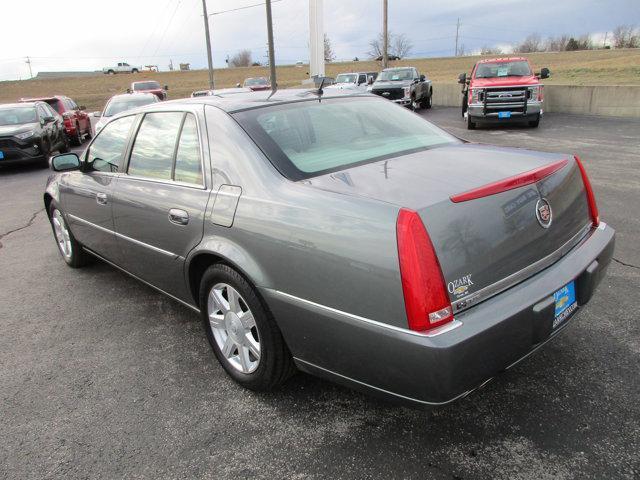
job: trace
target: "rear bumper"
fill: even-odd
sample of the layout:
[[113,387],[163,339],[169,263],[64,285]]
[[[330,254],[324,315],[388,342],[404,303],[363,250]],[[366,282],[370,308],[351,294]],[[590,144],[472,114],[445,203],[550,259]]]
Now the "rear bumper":
[[554,310],[553,293],[571,281],[576,280],[576,293],[579,306],[586,304],[604,275],[613,255],[615,234],[612,228],[603,224],[597,229],[592,229],[583,240],[560,260],[540,273],[456,316],[461,325],[435,336],[428,336],[368,320],[269,289],[261,289],[299,366],[303,370],[376,395],[419,406],[441,405],[463,397],[502,371],[515,364],[552,339],[580,314],[574,315],[553,331]]

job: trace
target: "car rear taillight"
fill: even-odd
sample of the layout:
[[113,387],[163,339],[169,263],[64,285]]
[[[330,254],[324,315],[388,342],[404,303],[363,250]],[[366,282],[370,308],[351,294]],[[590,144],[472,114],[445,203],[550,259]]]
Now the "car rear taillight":
[[597,207],[594,193],[585,169],[583,165],[578,156],[574,156],[577,165],[580,171],[585,190],[586,195],[590,214],[594,227],[596,227],[600,224],[599,217],[599,213]]
[[400,271],[409,328],[415,331],[426,331],[454,320],[451,304],[449,300],[442,271],[430,238],[418,214],[414,211],[406,209],[400,209],[397,220],[397,236]]
[[73,113],[71,112],[64,112],[62,115],[63,118],[65,119],[69,119],[73,117]]

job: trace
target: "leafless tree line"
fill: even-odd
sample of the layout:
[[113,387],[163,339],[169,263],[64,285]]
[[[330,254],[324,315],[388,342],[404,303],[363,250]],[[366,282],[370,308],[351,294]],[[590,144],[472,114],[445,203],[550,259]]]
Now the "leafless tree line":
[[[557,37],[549,37],[544,40],[536,33],[530,35],[523,41],[514,47],[514,51],[520,53],[526,53],[548,51],[564,51],[585,50],[605,48],[640,48],[640,30],[634,26],[628,25],[622,25],[615,28],[611,34],[610,41],[610,45],[606,45],[604,41],[600,44],[593,41],[592,37],[588,34],[581,35],[576,37],[566,35],[562,35]],[[486,53],[497,53],[488,48]]]

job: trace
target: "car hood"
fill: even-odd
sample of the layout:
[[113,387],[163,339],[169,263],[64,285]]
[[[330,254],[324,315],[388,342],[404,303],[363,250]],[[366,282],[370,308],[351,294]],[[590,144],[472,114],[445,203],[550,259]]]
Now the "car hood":
[[338,193],[369,198],[416,210],[448,199],[453,195],[543,166],[557,160],[567,158],[567,155],[538,152],[513,148],[505,148],[475,144],[453,144],[353,167],[302,181],[313,187]]
[[414,82],[411,80],[400,80],[396,81],[376,81],[372,86],[373,90],[379,89],[392,88],[400,88],[409,86]]
[[0,135],[5,136],[9,136],[32,130],[36,130],[40,127],[38,123],[27,123],[29,124],[12,125],[8,125],[0,126]]
[[471,87],[482,87],[505,86],[535,85],[540,83],[538,78],[534,76],[518,76],[516,77],[481,78],[472,79],[471,83]]
[[337,90],[341,90],[348,89],[346,90],[356,89],[356,85],[353,83],[335,83],[337,84],[330,85],[326,87],[323,88],[328,89]]

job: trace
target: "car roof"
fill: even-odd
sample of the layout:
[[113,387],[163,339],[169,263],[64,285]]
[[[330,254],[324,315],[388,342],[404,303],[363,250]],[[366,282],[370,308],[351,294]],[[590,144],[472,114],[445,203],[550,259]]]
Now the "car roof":
[[479,64],[486,63],[511,62],[509,61],[528,61],[527,58],[523,57],[500,57],[502,58],[497,58],[485,59],[478,61]]
[[34,106],[34,108],[37,103],[42,103],[38,101],[33,101],[29,100],[31,101],[27,101],[21,102],[0,104],[0,108],[6,107],[13,108],[17,107]]
[[[243,93],[218,93],[213,95],[172,100],[148,105],[131,110],[128,112],[140,111],[163,110],[180,105],[184,106],[211,105],[229,113],[269,106],[306,101],[317,101],[318,97],[315,90],[297,89],[283,89],[273,93],[269,90]],[[354,92],[339,90],[325,90],[322,99],[369,96],[380,100],[379,96],[363,92]]]
[[117,94],[113,96],[108,100],[109,102],[115,99],[119,99],[130,98],[134,96],[136,97],[145,96],[154,97],[156,96],[152,93],[142,92],[138,92],[134,93],[129,93]]
[[406,66],[402,67],[392,67],[384,69],[383,71],[387,71],[402,70],[411,69],[415,69],[415,67],[411,66]]
[[160,83],[156,80],[150,79],[146,79],[148,80],[140,80],[131,82],[132,84],[145,83],[154,82],[159,84]]
[[61,95],[52,95],[50,96],[42,97],[26,98],[22,98],[21,97],[20,102],[32,102],[41,101],[45,102],[48,100],[58,100],[63,99],[68,97]]

